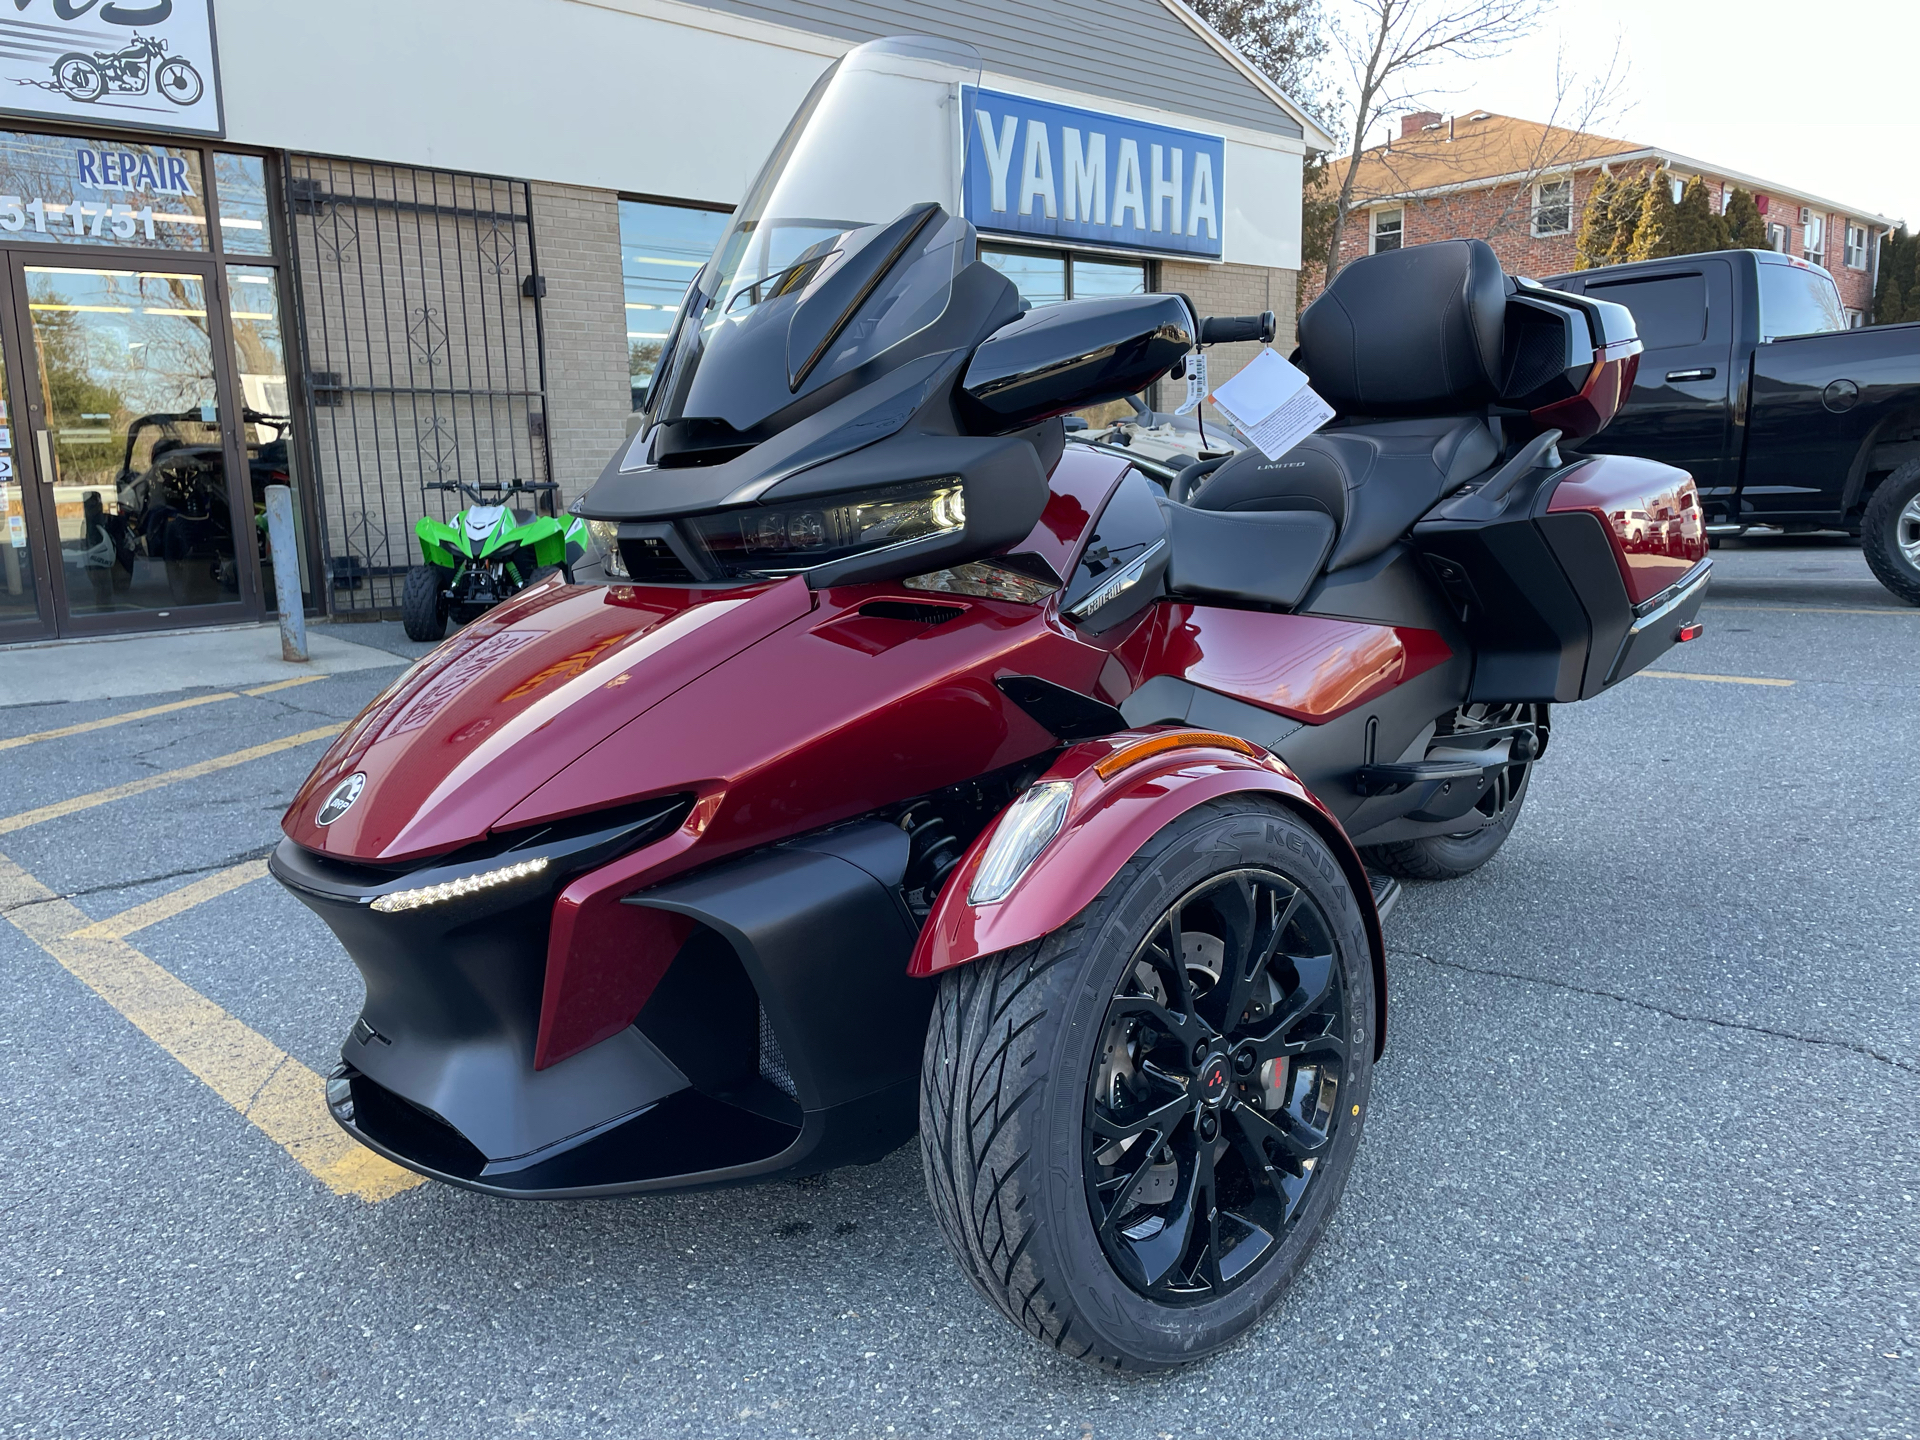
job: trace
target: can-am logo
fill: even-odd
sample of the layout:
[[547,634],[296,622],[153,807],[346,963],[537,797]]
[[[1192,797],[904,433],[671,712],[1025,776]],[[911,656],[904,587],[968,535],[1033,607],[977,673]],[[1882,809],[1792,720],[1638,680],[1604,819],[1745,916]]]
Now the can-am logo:
[[330,825],[342,817],[353,806],[364,788],[366,777],[365,772],[355,772],[334,788],[320,809],[316,823],[321,826]]

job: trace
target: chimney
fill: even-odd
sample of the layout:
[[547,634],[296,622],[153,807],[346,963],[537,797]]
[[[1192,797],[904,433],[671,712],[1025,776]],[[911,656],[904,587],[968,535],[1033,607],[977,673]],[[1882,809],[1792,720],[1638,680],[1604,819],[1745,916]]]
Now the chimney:
[[1437,126],[1443,117],[1437,112],[1423,111],[1403,116],[1401,123],[1400,137],[1404,139],[1416,135],[1430,125]]

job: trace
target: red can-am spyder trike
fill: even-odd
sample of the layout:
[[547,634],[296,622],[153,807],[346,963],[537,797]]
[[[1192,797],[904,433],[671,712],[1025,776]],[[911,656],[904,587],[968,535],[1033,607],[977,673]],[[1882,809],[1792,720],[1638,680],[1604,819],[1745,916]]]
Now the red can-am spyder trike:
[[1449,241],[1355,262],[1301,318],[1299,363],[1339,418],[1278,460],[1251,451],[1151,477],[1123,456],[1064,441],[1060,415],[1180,374],[1196,343],[1263,336],[1272,318],[1198,319],[1171,293],[1025,307],[960,216],[960,160],[978,60],[944,42],[891,40],[854,49],[814,88],[684,300],[637,435],[576,507],[604,538],[607,584],[538,584],[470,624],[380,695],[323,759],[288,810],[273,872],[332,927],[365,977],[366,1001],[327,1093],[335,1118],[366,1146],[428,1176],[505,1197],[603,1196],[799,1174],[881,1157],[918,1132],[935,1216],[964,1273],[1011,1321],[1074,1357],[1144,1371],[1206,1356],[1275,1304],[1328,1222],[1355,1160],[1386,1022],[1383,944],[1371,875],[1457,876],[1486,861],[1511,829],[1548,738],[1549,705],[1594,696],[1692,633],[1709,566],[1690,478],[1646,461],[1561,452],[1605,424],[1630,382],[1638,346],[1627,310],[1508,279],[1485,244]]

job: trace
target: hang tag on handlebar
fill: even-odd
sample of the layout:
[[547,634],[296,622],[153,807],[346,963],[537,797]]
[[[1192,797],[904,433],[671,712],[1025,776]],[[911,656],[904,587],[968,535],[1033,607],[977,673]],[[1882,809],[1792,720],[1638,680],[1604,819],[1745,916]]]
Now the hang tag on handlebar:
[[1207,393],[1207,356],[1197,349],[1186,357],[1185,369],[1187,388],[1185,401],[1174,411],[1178,415],[1185,415],[1195,410]]
[[1334,417],[1336,412],[1309,386],[1307,377],[1270,347],[1262,350],[1246,368],[1220,386],[1210,400],[1269,460],[1278,458]]

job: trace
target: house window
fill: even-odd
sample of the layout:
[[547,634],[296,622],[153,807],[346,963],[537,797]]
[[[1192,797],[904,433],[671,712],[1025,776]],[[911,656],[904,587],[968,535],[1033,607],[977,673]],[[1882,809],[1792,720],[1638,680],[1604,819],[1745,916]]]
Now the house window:
[[1824,265],[1824,217],[1809,213],[1803,224],[1803,258],[1812,263]]
[[1770,222],[1767,226],[1768,246],[1778,253],[1786,253],[1788,248],[1788,237],[1786,225],[1776,222]]
[[1570,233],[1572,226],[1572,178],[1563,179],[1544,181],[1535,186],[1532,219],[1532,233],[1536,238]]
[[1845,237],[1844,263],[1848,268],[1862,270],[1866,269],[1868,239],[1866,227],[1850,224],[1846,226]]
[[1675,205],[1680,204],[1684,194],[1685,183],[1680,177],[1669,177],[1669,186],[1672,200]]
[[1373,211],[1371,219],[1371,253],[1378,254],[1399,249],[1403,243],[1404,211],[1399,209]]
[[1846,322],[1846,328],[1851,329],[1862,328],[1864,321],[1863,311],[1848,306],[1844,311]]

